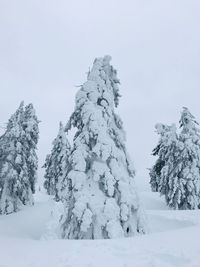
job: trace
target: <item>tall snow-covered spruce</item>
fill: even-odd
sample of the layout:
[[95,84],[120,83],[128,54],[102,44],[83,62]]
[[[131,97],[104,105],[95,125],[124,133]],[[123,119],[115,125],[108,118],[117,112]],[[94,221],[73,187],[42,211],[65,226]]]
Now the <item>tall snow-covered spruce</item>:
[[62,199],[62,190],[65,186],[67,171],[69,167],[68,160],[70,153],[71,148],[66,136],[62,123],[60,121],[59,131],[57,136],[54,140],[53,142],[53,146],[50,154],[47,155],[45,163],[43,167],[45,168],[45,178],[44,187],[49,195],[51,195],[55,196],[55,200],[58,201]]
[[92,69],[88,74],[87,80],[78,92],[76,96],[76,102],[75,109],[66,127],[66,131],[70,130],[72,126],[77,128],[71,154],[69,158],[69,167],[66,180],[68,184],[66,188],[65,212],[61,217],[61,233],[63,238],[74,239],[82,239],[115,238],[133,236],[137,233],[145,233],[145,222],[143,213],[141,210],[134,180],[135,172],[132,165],[125,148],[125,135],[121,119],[115,113],[114,109],[118,106],[119,100],[119,94],[117,72],[110,64],[111,56],[95,59]]
[[32,205],[33,203],[32,191],[31,188],[30,167],[28,163],[29,154],[26,152],[32,147],[28,147],[26,127],[24,125],[25,122],[28,123],[27,119],[25,119],[24,103],[22,102],[16,112],[10,118],[5,132],[1,138],[0,171],[0,214],[6,214],[18,211],[22,205]]

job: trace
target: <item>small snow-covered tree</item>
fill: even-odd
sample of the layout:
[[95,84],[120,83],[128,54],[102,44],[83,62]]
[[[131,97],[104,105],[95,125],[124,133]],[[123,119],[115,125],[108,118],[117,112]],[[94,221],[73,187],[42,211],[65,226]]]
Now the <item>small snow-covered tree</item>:
[[68,168],[68,159],[70,152],[71,148],[66,136],[62,123],[60,123],[59,131],[57,136],[54,140],[53,143],[53,147],[51,151],[51,154],[47,155],[45,163],[43,167],[45,168],[45,179],[44,186],[46,190],[49,195],[53,195],[55,196],[55,200],[58,201],[62,198],[62,192],[63,188],[65,185],[65,181]]
[[168,178],[169,179],[168,186],[168,192],[165,193],[167,204],[172,207],[176,209],[197,209],[200,202],[200,138],[198,124],[193,116],[187,108],[183,108],[180,121],[181,132],[179,136],[179,141],[174,151],[175,157],[174,155],[173,164],[174,166]]
[[76,104],[75,109],[66,127],[67,132],[73,126],[77,129],[71,154],[69,158],[70,167],[67,173],[67,179],[68,185],[66,189],[65,211],[61,218],[61,230],[63,238],[74,239],[83,239],[114,238],[128,236],[132,236],[137,233],[145,233],[145,226],[135,185],[134,179],[135,173],[125,147],[125,135],[121,119],[115,113],[115,109],[118,105],[119,99],[119,94],[117,72],[109,63],[111,59],[108,55],[103,58],[99,58],[95,59],[92,69],[88,74],[88,78],[76,95]]
[[1,139],[0,172],[0,181],[1,179],[0,187],[0,214],[6,214],[17,211],[21,205],[33,204],[33,200],[32,195],[30,184],[28,177],[28,168],[26,160],[26,150],[24,144],[25,137],[25,133],[23,127],[24,116],[23,101],[17,110],[11,117],[9,121],[5,132]]
[[164,195],[166,200],[167,205],[175,209],[194,209],[198,208],[200,201],[200,138],[198,125],[193,116],[187,108],[183,108],[180,122],[181,132],[177,137],[175,126],[167,127],[167,131],[164,131],[157,154],[159,157],[156,163],[150,171],[151,183],[156,180],[157,191]]
[[178,143],[179,143],[178,138],[176,131],[176,127],[175,124],[171,124],[173,125],[167,127],[167,132],[165,133],[165,137],[159,153],[160,157],[163,161],[164,162],[163,166],[160,171],[160,179],[159,183],[158,190],[161,194],[161,195],[165,195],[165,197],[168,204],[168,194],[169,196],[171,182],[170,181],[174,174],[174,170],[176,169],[176,164],[178,156],[179,158],[179,154]]
[[35,184],[37,179],[38,159],[36,151],[37,149],[37,145],[39,137],[39,126],[38,128],[39,121],[36,115],[35,108],[34,110],[33,104],[30,104],[25,107],[24,116],[23,127],[25,134],[24,146],[26,147],[26,155],[28,171],[28,175],[31,187],[32,193],[35,193]]
[[160,136],[158,144],[153,150],[152,155],[154,156],[158,156],[158,158],[156,162],[152,168],[150,170],[150,182],[151,188],[153,192],[158,192],[159,190],[160,179],[161,171],[165,164],[164,158],[163,155],[163,147],[165,147],[166,135],[167,132],[169,128],[169,126],[161,124],[157,124],[155,125],[156,131],[159,135]]
[[[173,123],[171,126],[165,125],[158,123],[160,124],[156,124],[155,129],[156,127],[156,131],[160,136],[159,143],[153,151],[153,155],[159,157],[154,165],[150,170],[150,180],[151,188],[153,192],[159,192],[163,193],[165,192],[165,188],[167,184],[167,177],[162,175],[164,167],[171,161],[171,157],[173,156],[174,150],[174,146],[176,143],[177,139],[176,128],[176,127]],[[173,164],[173,161],[169,163]],[[171,164],[171,168],[174,168],[173,167]]]

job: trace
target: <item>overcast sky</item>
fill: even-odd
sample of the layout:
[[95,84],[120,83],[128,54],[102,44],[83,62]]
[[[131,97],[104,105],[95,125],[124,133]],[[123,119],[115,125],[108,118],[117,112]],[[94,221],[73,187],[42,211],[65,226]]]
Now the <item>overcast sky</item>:
[[[10,116],[17,108],[22,99],[27,103],[32,102],[36,109],[38,117],[42,121],[40,125],[40,139],[38,150],[41,165],[50,149],[52,140],[57,134],[60,120],[66,123],[74,107],[74,96],[78,89],[76,85],[83,84],[86,80],[86,73],[93,62],[94,58],[109,54],[113,57],[112,64],[118,71],[118,76],[121,81],[120,91],[122,96],[117,113],[122,117],[127,135],[127,148],[134,162],[137,172],[137,185],[147,184],[149,179],[147,169],[151,166],[155,159],[151,157],[151,151],[157,143],[158,138],[154,130],[155,123],[160,122],[169,124],[178,122],[182,106],[188,107],[200,123],[200,0],[194,0],[77,0],[0,0],[0,125],[4,126]],[[40,169],[40,178],[42,173]]]

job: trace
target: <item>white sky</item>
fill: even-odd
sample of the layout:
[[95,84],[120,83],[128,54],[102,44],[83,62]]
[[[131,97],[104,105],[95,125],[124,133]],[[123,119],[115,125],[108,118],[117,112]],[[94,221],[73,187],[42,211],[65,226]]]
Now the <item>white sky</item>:
[[87,0],[0,0],[0,125],[3,126],[22,100],[26,103],[32,102],[36,108],[38,116],[41,121],[40,128],[40,141],[38,147],[40,162],[42,164],[46,155],[50,151],[52,139],[57,135],[59,120],[66,122],[74,108],[74,97],[77,89],[74,85],[79,85],[86,81],[86,73],[95,58],[109,54],[113,57],[112,64],[118,71],[118,76],[121,81],[120,91],[122,96],[118,113],[124,121],[124,127],[127,133],[127,148],[134,162],[137,172],[137,180],[138,184],[148,183],[148,173],[146,169],[151,166],[154,160],[150,155],[157,141],[157,137],[154,131],[155,123],[160,122],[170,124],[179,121],[181,106],[187,106],[200,123],[200,0],[188,0]]

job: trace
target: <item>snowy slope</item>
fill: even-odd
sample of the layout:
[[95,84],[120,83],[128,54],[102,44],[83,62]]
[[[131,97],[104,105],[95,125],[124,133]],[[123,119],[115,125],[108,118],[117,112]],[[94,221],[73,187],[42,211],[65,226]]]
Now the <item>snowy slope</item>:
[[200,266],[200,211],[176,211],[170,210],[166,207],[164,202],[156,193],[146,192],[140,192],[140,196],[147,213],[150,229],[150,233],[144,236],[139,236],[132,238],[109,240],[83,240],[85,241],[70,240],[46,239],[42,238],[46,230],[48,221],[51,219],[51,211],[54,204],[53,200],[41,193],[36,194],[36,203],[34,207],[25,209],[15,214],[0,216],[0,267],[103,267],[134,267],[145,266],[150,267],[189,266],[196,267]]

